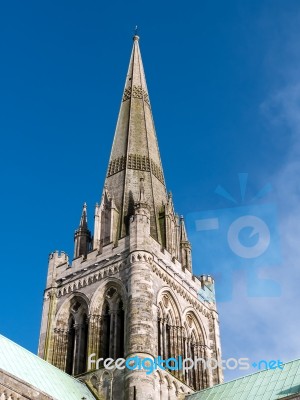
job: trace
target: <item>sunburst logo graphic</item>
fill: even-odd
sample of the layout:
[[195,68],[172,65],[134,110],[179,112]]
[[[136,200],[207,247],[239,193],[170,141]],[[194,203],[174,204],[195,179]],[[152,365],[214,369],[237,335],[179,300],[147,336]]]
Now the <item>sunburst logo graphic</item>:
[[[271,234],[267,224],[260,218],[254,215],[244,215],[232,222],[228,230],[227,238],[230,249],[240,257],[249,259],[258,257],[264,253],[269,247],[271,238]],[[242,173],[238,175],[239,177],[239,182],[241,198],[241,203],[244,203],[245,199],[248,177],[248,173]],[[264,197],[272,191],[272,185],[267,184],[249,201],[252,203]],[[229,192],[219,185],[216,189],[215,193],[237,205],[238,203]],[[249,245],[242,242],[242,237],[248,234],[248,239]],[[245,232],[243,236],[243,231]]]
[[[239,175],[238,173],[241,200],[242,205],[245,201],[246,192],[248,179],[248,173],[240,173]],[[251,198],[249,202],[252,203],[263,198],[267,195],[273,190],[271,184],[269,183],[262,187],[263,188],[258,191],[256,195],[252,198]],[[224,187],[220,185],[215,189],[215,193],[235,204],[236,204],[237,206],[238,202],[228,191],[223,188]]]
[[247,196],[248,173],[239,173],[238,178],[240,199],[236,199],[230,192],[220,185],[215,189],[215,193],[234,206],[227,208],[192,213],[187,216],[187,224],[193,246],[194,272],[197,274],[210,273],[224,283],[224,292],[226,299],[231,297],[232,292],[234,271],[238,269],[245,270],[248,282],[247,289],[250,296],[278,296],[278,284],[260,277],[262,268],[278,266],[280,262],[279,238],[275,204],[266,202],[268,194],[272,191],[272,187],[269,183],[259,189],[254,196]]

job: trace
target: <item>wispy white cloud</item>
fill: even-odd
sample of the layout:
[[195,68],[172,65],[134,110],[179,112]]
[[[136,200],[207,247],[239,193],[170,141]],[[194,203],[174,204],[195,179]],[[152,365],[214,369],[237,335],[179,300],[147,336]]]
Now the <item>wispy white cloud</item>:
[[[267,56],[266,67],[270,66],[270,70],[274,75],[273,85],[268,96],[260,106],[260,111],[267,124],[270,140],[281,142],[282,147],[283,163],[271,176],[265,176],[262,171],[261,178],[262,183],[271,181],[276,192],[279,214],[279,226],[281,239],[282,265],[274,270],[266,269],[261,273],[281,283],[281,295],[276,298],[253,298],[246,296],[245,277],[241,275],[236,276],[234,297],[232,302],[219,304],[222,325],[224,357],[251,357],[254,361],[263,358],[289,360],[300,357],[300,313],[299,309],[300,301],[300,161],[300,58],[299,46],[300,26],[300,15],[285,16],[284,21],[290,20],[284,27],[284,32],[277,44],[273,43],[272,49]],[[246,371],[235,371],[225,375],[227,379],[244,374]],[[276,68],[272,67],[271,63],[276,63]]]

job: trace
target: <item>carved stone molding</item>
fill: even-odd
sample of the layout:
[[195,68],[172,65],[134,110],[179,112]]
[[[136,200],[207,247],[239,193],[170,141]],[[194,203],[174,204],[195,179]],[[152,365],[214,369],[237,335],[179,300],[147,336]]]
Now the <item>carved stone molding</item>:
[[126,164],[126,160],[125,156],[120,156],[122,157],[118,157],[110,162],[109,165],[107,176],[110,176],[115,174],[125,169]]
[[193,296],[179,283],[173,278],[163,271],[160,267],[153,263],[152,267],[152,271],[158,276],[165,282],[174,290],[191,304],[192,307],[200,312],[206,317],[209,319],[212,318],[212,314],[210,310],[209,310],[199,302],[199,300]]
[[133,98],[143,99],[148,106],[150,106],[149,96],[145,89],[143,89],[143,87],[139,85],[133,85],[132,89],[131,87],[129,87],[125,88],[122,100],[122,102],[124,102],[128,100],[132,97]]
[[103,279],[107,277],[112,276],[119,272],[120,270],[126,266],[126,262],[119,262],[114,264],[97,271],[98,272],[93,272],[85,277],[74,280],[75,281],[65,283],[64,286],[57,291],[57,298],[61,297],[78,290],[79,289],[90,285]]
[[152,265],[153,259],[152,255],[150,253],[141,251],[137,251],[139,252],[134,252],[130,254],[130,261],[131,263],[140,262],[146,262]]
[[[146,156],[138,154],[129,154],[127,161],[127,168],[130,169],[138,170],[142,171],[151,172],[160,182],[164,184],[164,180],[163,173],[161,167],[157,164],[150,158]],[[108,170],[107,177],[111,176],[125,169],[126,167],[126,161],[125,156],[120,156],[111,161],[110,161]]]

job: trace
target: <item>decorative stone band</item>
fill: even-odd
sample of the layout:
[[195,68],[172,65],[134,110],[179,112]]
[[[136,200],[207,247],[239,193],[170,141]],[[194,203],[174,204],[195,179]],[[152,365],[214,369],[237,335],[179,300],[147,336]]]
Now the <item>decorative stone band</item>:
[[107,176],[108,177],[117,173],[125,169],[126,163],[126,157],[125,159],[124,155],[113,160],[109,163],[109,166]]
[[[164,184],[164,179],[163,175],[162,170],[151,158],[137,154],[128,154],[127,168],[132,169],[151,172],[160,182]],[[115,174],[125,169],[126,167],[126,160],[125,156],[121,156],[111,161],[109,165],[107,177]]]
[[149,107],[150,107],[150,103],[148,93],[140,86],[133,85],[133,88],[130,87],[126,88],[125,88],[122,100],[124,102],[130,99],[131,97],[140,99],[144,99],[144,100]]
[[56,297],[59,298],[73,292],[75,292],[84,287],[88,286],[105,278],[116,274],[126,267],[126,262],[119,262],[103,268],[102,268],[96,272],[90,274],[85,277],[79,279],[75,279],[71,278],[71,281],[64,281],[63,287],[58,289]]

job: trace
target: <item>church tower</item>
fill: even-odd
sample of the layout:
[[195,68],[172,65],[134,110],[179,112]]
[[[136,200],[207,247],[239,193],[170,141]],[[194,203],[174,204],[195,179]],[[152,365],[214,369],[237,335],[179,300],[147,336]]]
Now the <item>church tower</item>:
[[[171,194],[167,192],[139,45],[139,37],[134,35],[133,46],[102,196],[95,210],[93,238],[87,226],[87,205],[84,205],[79,227],[75,233],[74,259],[70,262],[66,253],[58,252],[50,253],[39,344],[39,355],[57,367],[84,381],[99,399],[138,400],[160,400],[184,398],[184,394],[220,383],[222,379],[222,368],[204,368],[200,361],[192,368],[184,370],[175,370],[175,361],[170,361],[164,370],[159,368],[150,373],[131,362],[129,368],[119,369],[112,361],[109,366],[102,361],[110,358],[114,360],[134,358],[146,366],[159,356],[163,359],[196,358],[221,360],[218,316],[213,295],[214,280],[205,274],[200,277],[193,276],[191,250],[183,218],[175,213]],[[88,359],[100,360],[91,364]]]

